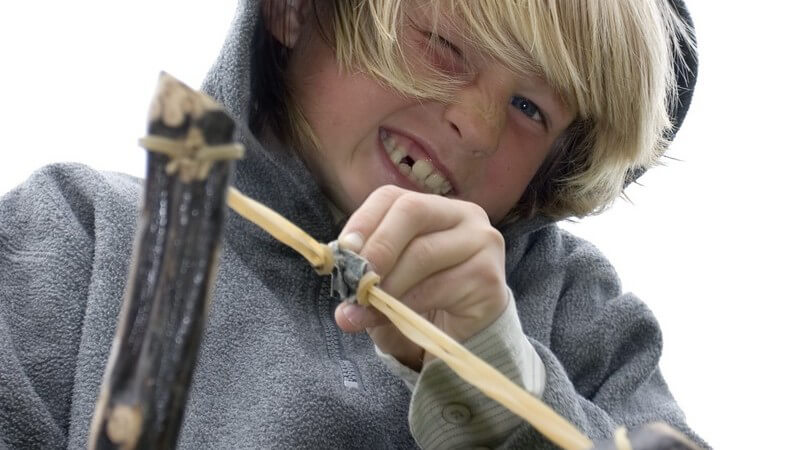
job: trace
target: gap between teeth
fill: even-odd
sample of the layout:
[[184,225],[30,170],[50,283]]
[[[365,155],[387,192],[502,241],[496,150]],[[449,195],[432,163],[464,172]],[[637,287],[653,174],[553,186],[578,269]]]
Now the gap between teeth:
[[452,186],[443,175],[434,168],[430,161],[426,160],[420,160],[414,161],[413,166],[409,165],[406,158],[408,155],[407,150],[401,145],[397,143],[395,138],[391,136],[382,137],[383,145],[392,162],[397,166],[399,171],[410,179],[434,194],[444,195],[448,193],[452,190]]

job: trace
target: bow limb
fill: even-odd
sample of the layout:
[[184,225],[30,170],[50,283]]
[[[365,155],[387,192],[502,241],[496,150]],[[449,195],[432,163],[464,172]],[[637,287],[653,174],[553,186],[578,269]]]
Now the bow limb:
[[203,333],[216,270],[225,211],[225,195],[233,160],[242,155],[242,147],[232,143],[234,123],[220,107],[210,99],[192,90],[168,75],[162,73],[149,117],[148,136],[140,142],[149,150],[144,194],[124,302],[90,431],[89,449],[174,448],[178,437],[192,374]]

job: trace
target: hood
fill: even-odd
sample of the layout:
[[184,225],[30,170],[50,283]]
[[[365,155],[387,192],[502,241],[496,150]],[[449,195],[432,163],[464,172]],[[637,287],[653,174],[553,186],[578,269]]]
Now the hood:
[[676,55],[676,59],[674,63],[677,74],[678,96],[677,102],[673,106],[670,113],[674,127],[673,131],[669,134],[669,139],[673,140],[678,130],[682,124],[689,109],[697,78],[698,64],[698,58],[696,48],[695,29],[693,21],[683,0],[671,0],[671,4],[688,26],[693,42],[680,41],[680,56]]
[[[688,26],[692,42],[681,39],[679,52],[675,56],[674,63],[677,85],[677,98],[670,110],[670,116],[674,127],[667,135],[668,140],[672,141],[683,123],[690,106],[697,78],[698,66],[698,57],[696,47],[695,29],[693,21],[685,4],[684,0],[670,0],[671,5]],[[631,170],[626,181],[626,186],[635,181],[647,171],[648,167],[637,167]]]
[[[214,98],[228,109],[240,125],[248,124],[250,120],[251,102],[251,77],[253,73],[254,34],[260,25],[259,17],[261,0],[239,0],[234,18],[219,56],[209,71],[203,83],[202,90]],[[685,61],[684,70],[678,70],[678,99],[671,109],[670,113],[675,126],[668,138],[672,140],[683,122],[689,108],[696,80],[698,62],[696,54],[693,50],[694,43],[681,42],[680,56],[676,55],[675,61],[676,67],[681,67],[681,58]],[[670,0],[671,4],[689,26],[692,35],[694,35],[694,25],[683,0]],[[246,126],[240,126],[243,141],[250,151],[248,159],[254,157],[253,153],[267,153],[256,151],[260,146],[248,131]],[[275,157],[282,164],[290,164],[292,172],[301,171],[304,178],[307,173],[296,158],[288,158],[284,155]],[[634,181],[647,170],[643,167],[632,170],[627,183]],[[237,164],[237,180],[244,167],[249,163]],[[535,220],[537,228],[548,221]],[[312,187],[310,194],[318,194]],[[267,144],[270,148],[278,142]]]
[[259,6],[262,0],[239,0],[235,14],[222,48],[217,59],[210,69],[202,85],[201,89],[226,107],[229,111],[240,124],[248,124],[250,103],[251,57],[253,50],[253,37],[259,22]]

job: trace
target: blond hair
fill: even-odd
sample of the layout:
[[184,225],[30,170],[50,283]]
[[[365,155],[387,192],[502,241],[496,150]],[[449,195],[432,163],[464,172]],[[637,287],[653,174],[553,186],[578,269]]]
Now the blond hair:
[[[666,137],[672,128],[669,111],[676,98],[675,61],[681,61],[679,42],[693,42],[690,31],[666,0],[441,0],[429,2],[431,7],[445,9],[457,27],[457,32],[483,53],[521,75],[534,73],[545,79],[577,115],[575,121],[559,139],[511,216],[520,217],[535,212],[558,218],[596,213],[610,205],[621,193],[632,169],[652,166],[667,146]],[[447,102],[464,80],[431,67],[431,77],[412,73],[401,43],[402,19],[409,0],[332,0],[325,3],[325,24],[320,23],[343,69],[362,71],[407,95]],[[307,145],[317,145],[312,131],[294,104],[287,106],[294,133]]]

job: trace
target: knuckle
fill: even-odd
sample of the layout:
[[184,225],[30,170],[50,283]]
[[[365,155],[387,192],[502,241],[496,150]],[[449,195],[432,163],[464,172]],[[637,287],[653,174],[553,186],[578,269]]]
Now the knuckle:
[[377,204],[379,205],[392,202],[399,194],[397,187],[392,185],[383,185],[371,192],[361,206]]
[[347,223],[346,229],[352,231],[354,230],[364,232],[369,232],[373,230],[367,230],[369,224],[373,224],[378,222],[380,218],[380,212],[373,209],[364,208],[360,208],[354,212],[348,220]]
[[479,252],[466,263],[464,274],[466,279],[473,284],[484,285],[491,283],[498,278],[496,266],[492,258],[487,255],[486,252]]
[[505,284],[505,253],[504,240],[501,233],[494,228],[483,230],[485,246],[471,259],[471,263],[470,273],[468,277],[483,286],[491,287]]
[[401,195],[402,189],[396,186],[390,184],[381,186],[374,191],[370,196],[370,197],[374,196],[378,198],[390,200],[395,198]]
[[501,284],[505,284],[505,278],[503,273],[495,267],[491,266],[485,270],[481,271],[483,282],[486,286],[495,286]]
[[414,217],[424,212],[427,204],[425,198],[421,195],[413,193],[407,193],[402,195],[396,200],[395,207],[405,215]]
[[472,229],[474,230],[470,233],[474,238],[475,242],[481,247],[484,248],[505,249],[505,241],[503,235],[497,229],[490,225],[480,225]]
[[489,219],[488,215],[483,207],[473,202],[463,201],[463,206],[468,216],[477,219],[486,223],[489,223]]
[[485,238],[489,243],[493,245],[501,248],[505,248],[505,241],[503,235],[495,228],[490,226],[484,229]]
[[384,185],[371,192],[367,198],[352,214],[348,220],[344,229],[361,231],[368,237],[380,221],[387,205],[391,204],[400,194],[401,189],[395,186],[389,185]]
[[391,243],[383,239],[375,239],[370,241],[367,247],[363,250],[362,255],[369,262],[372,267],[378,274],[383,276],[388,272],[389,266],[397,257],[397,251]]

